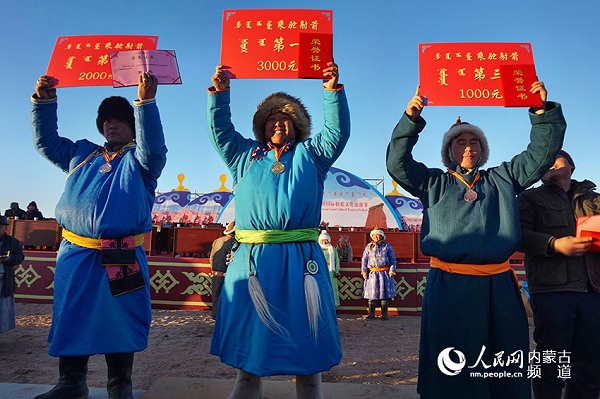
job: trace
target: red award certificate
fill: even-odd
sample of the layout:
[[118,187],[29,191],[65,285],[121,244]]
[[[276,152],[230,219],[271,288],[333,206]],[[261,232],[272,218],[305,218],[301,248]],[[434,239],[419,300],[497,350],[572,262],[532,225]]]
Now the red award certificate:
[[88,36],[62,36],[57,39],[46,74],[58,79],[57,87],[90,86],[112,86],[113,82],[110,67],[110,52],[125,50],[140,50],[145,49],[152,50],[156,49],[158,36],[120,35],[92,35]]
[[538,93],[532,94],[530,91],[531,86],[537,79],[534,64],[524,65],[517,65],[507,64],[500,66],[500,70],[502,89],[503,105],[507,107],[540,107],[543,105],[541,97]]
[[113,87],[137,86],[139,75],[144,72],[148,72],[157,77],[158,84],[182,84],[175,51],[171,50],[132,50],[130,51],[110,52],[110,60],[113,83]]
[[281,9],[247,9],[245,10],[225,10],[223,16],[221,52],[221,64],[230,66],[231,78],[322,78],[322,70],[333,60],[332,29],[333,10]]
[[[501,71],[501,65],[534,65],[531,43],[427,43],[419,45],[420,94],[427,99],[427,105],[486,106],[494,105],[499,106],[505,105],[502,88]],[[526,91],[529,93],[530,85]]]
[[600,215],[594,215],[590,216],[583,216],[577,217],[577,228],[576,237],[593,237],[592,245],[589,250],[590,251],[596,252],[600,251]]

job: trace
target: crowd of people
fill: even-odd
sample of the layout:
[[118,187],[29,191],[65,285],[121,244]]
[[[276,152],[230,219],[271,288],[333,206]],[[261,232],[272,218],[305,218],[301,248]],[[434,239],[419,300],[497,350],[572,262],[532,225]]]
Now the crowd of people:
[[[600,198],[592,182],[572,180],[575,162],[563,148],[566,125],[561,104],[547,100],[546,84],[537,80],[529,90],[542,98],[542,106],[529,109],[531,132],[528,148],[497,166],[484,168],[490,151],[484,130],[459,118],[443,135],[441,149],[442,168],[430,167],[413,158],[413,150],[427,123],[422,115],[426,102],[417,89],[393,130],[385,159],[389,175],[424,205],[419,247],[431,259],[422,308],[417,391],[422,398],[530,398],[532,389],[536,399],[559,399],[566,385],[566,398],[598,398],[600,391],[600,257],[594,250],[594,237],[577,237],[577,217],[600,214]],[[339,66],[331,61],[323,72],[323,129],[311,137],[313,119],[300,99],[284,92],[271,93],[258,105],[252,121],[253,137],[244,137],[232,124],[230,107],[231,77],[227,66],[217,65],[209,86],[207,106],[209,139],[229,169],[236,188],[236,216],[211,251],[214,330],[210,352],[237,370],[237,379],[229,398],[262,398],[263,376],[295,375],[297,398],[323,398],[321,374],[341,362],[342,350],[336,317],[341,262],[355,261],[348,237],[343,234],[334,246],[327,230],[320,230],[322,196],[325,176],[350,139],[350,114],[344,86],[339,81]],[[86,375],[90,355],[105,355],[108,372],[107,387],[110,399],[132,398],[133,354],[147,347],[151,316],[148,263],[143,247],[143,235],[152,229],[151,211],[158,178],[166,163],[167,149],[156,101],[157,79],[147,71],[138,76],[138,97],[132,106],[124,97],[106,97],[98,108],[96,126],[105,143],[100,145],[84,139],[75,141],[58,135],[56,79],[43,74],[36,83],[31,112],[34,146],[42,156],[67,174],[66,185],[55,211],[64,236],[56,260],[52,325],[48,337],[50,356],[59,357],[59,381],[53,389],[35,399],[87,397]],[[388,303],[395,298],[396,257],[383,229],[374,228],[360,260],[369,320],[374,320],[379,305],[382,320],[389,320]],[[36,220],[44,219],[34,200],[23,211],[15,201],[0,219],[0,334],[14,328],[14,268],[24,260],[20,242],[6,233],[9,218]],[[516,276],[508,260],[516,250],[522,250],[533,312],[536,351],[569,353],[570,376],[557,379],[555,364],[543,362],[540,379],[528,376],[529,327]],[[484,371],[493,366],[512,377],[475,378],[465,369],[467,360]],[[541,187],[528,188],[541,179]]]
[[28,206],[26,210],[21,209],[17,201],[10,204],[10,208],[5,211],[4,216],[8,218],[16,219],[29,220],[43,220],[44,218],[35,201],[31,201]]

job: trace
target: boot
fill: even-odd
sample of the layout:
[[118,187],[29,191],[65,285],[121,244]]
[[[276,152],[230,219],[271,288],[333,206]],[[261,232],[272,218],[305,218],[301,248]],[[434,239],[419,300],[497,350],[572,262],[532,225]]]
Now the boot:
[[369,310],[369,314],[367,315],[366,320],[371,320],[375,319],[376,301],[374,300],[369,300],[368,303]]
[[109,399],[133,399],[132,388],[132,379],[131,381],[134,353],[116,353],[114,354],[106,354],[105,356],[108,369],[108,375],[107,390],[109,395]]
[[87,399],[89,391],[86,382],[86,378],[88,367],[89,356],[82,356],[78,357],[59,357],[59,380],[57,384],[53,389],[46,393],[35,397],[34,399]]
[[382,320],[389,320],[388,311],[388,301],[386,300],[382,300],[381,303],[382,316]]

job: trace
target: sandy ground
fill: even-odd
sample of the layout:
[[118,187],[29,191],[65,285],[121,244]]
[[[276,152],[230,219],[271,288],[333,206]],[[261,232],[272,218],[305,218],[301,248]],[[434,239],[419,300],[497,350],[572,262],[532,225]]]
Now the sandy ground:
[[[415,384],[417,375],[418,349],[420,321],[419,316],[394,316],[388,321],[377,320],[367,321],[358,315],[338,315],[343,354],[341,363],[322,375],[323,381],[368,384]],[[218,357],[208,354],[214,323],[208,311],[153,310],[153,318],[148,349],[136,355],[133,376],[134,389],[147,390],[159,377],[214,378],[235,378],[235,370],[221,363]],[[58,378],[58,359],[48,356],[46,339],[51,321],[51,305],[17,303],[17,328],[0,336],[0,382],[44,384],[55,384]],[[89,360],[88,385],[94,387],[103,387],[106,383],[106,365],[103,356],[94,356]],[[292,380],[291,376],[269,377],[274,380]]]

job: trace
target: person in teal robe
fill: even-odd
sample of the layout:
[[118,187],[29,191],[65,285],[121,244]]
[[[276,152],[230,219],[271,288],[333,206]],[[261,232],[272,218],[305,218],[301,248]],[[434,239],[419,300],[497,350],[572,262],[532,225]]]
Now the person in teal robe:
[[217,66],[208,95],[208,119],[210,140],[231,172],[234,181],[236,204],[236,239],[239,243],[225,277],[210,352],[221,357],[221,361],[238,369],[238,378],[230,398],[259,398],[261,394],[261,377],[275,375],[297,375],[297,396],[305,398],[321,398],[322,394],[320,373],[338,364],[341,358],[341,348],[329,272],[318,240],[324,180],[329,169],[342,152],[350,135],[350,116],[343,86],[338,84],[338,67],[332,63],[324,70],[324,128],[313,137],[309,137],[311,126],[310,116],[300,100],[282,92],[272,94],[260,103],[253,120],[254,139],[244,138],[231,123],[229,77],[227,67]]
[[487,139],[480,127],[458,120],[444,136],[441,153],[445,169],[431,168],[413,159],[412,151],[426,122],[420,115],[426,100],[417,91],[393,132],[387,152],[387,166],[390,176],[412,195],[420,199],[424,207],[421,234],[421,251],[432,258],[423,300],[419,360],[418,391],[422,398],[527,399],[532,393],[527,375],[529,340],[528,322],[514,274],[507,261],[518,247],[521,236],[516,195],[540,179],[553,163],[556,153],[561,149],[566,127],[560,104],[546,101],[547,92],[542,82],[534,82],[530,95],[541,95],[543,107],[530,109],[529,116],[532,125],[529,145],[526,150],[496,167],[482,169],[490,154]]

